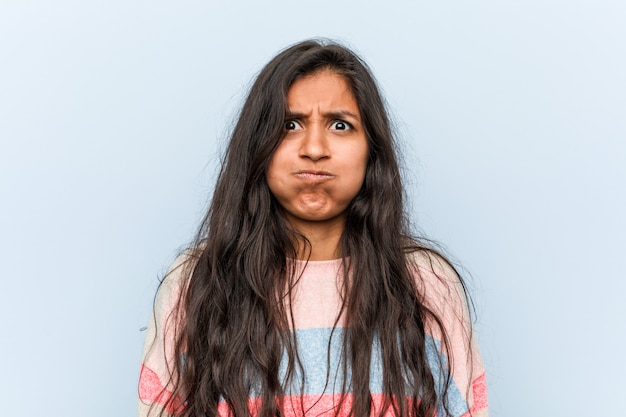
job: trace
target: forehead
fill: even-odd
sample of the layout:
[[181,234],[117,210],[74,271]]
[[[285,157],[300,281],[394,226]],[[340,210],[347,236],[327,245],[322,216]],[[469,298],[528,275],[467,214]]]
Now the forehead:
[[296,79],[288,90],[287,99],[287,103],[290,109],[297,107],[307,107],[313,105],[318,105],[348,107],[352,110],[358,110],[358,104],[352,90],[348,79],[344,76],[330,70],[324,70]]

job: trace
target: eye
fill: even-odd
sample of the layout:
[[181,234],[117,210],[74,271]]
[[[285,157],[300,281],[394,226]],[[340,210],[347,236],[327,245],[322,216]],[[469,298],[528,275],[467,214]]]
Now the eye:
[[344,131],[352,129],[352,125],[349,124],[349,123],[342,120],[336,120],[331,124],[331,128],[335,130]]
[[285,130],[300,130],[303,128],[302,127],[299,122],[298,122],[294,120],[288,120],[290,121],[286,121],[284,126]]

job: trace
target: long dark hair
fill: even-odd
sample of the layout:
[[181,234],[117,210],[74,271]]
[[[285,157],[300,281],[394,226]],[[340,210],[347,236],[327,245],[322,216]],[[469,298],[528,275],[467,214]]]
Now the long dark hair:
[[[285,376],[279,373],[280,361],[287,357],[287,382],[296,375],[300,365],[295,333],[289,330],[291,315],[288,301],[297,277],[288,260],[297,254],[294,237],[303,238],[284,221],[281,207],[270,191],[265,176],[269,161],[284,135],[287,93],[294,80],[326,69],[345,77],[358,104],[369,147],[369,153],[364,184],[347,209],[345,227],[340,241],[344,275],[351,277],[343,282],[341,311],[345,318],[343,337],[343,392],[352,394],[351,416],[362,417],[372,414],[372,399],[369,383],[373,344],[379,344],[382,357],[384,403],[380,414],[391,408],[397,416],[432,416],[437,411],[447,413],[447,389],[450,383],[449,343],[442,320],[426,305],[420,292],[419,269],[414,264],[415,252],[434,254],[432,250],[411,235],[403,203],[403,191],[392,131],[384,102],[369,68],[354,52],[334,42],[312,40],[299,43],[282,51],[261,70],[250,90],[230,138],[209,210],[188,255],[188,279],[172,320],[176,322],[174,357],[171,372],[173,395],[168,408],[183,416],[214,416],[218,414],[218,402],[225,401],[234,416],[249,416],[248,400],[253,394],[260,399],[259,417],[282,416],[282,400],[285,394]],[[432,322],[442,336],[439,369],[431,369],[427,356],[427,323]],[[341,395],[337,409],[345,404],[345,395]]]

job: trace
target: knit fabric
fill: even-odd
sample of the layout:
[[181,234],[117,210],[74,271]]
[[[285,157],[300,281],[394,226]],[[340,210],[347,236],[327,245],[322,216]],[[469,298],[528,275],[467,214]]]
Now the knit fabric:
[[[343,319],[339,317],[337,327],[332,330],[340,311],[341,260],[324,261],[296,262],[296,269],[302,273],[292,298],[293,326],[298,344],[298,352],[304,372],[304,379],[298,371],[290,385],[285,387],[284,413],[286,417],[307,416],[334,416],[342,389],[342,361]],[[452,365],[452,380],[448,390],[448,406],[454,417],[487,417],[487,397],[485,371],[477,348],[473,340],[464,296],[455,273],[442,262],[421,256],[416,259],[418,271],[416,281],[419,293],[423,296],[422,302],[442,320],[449,338],[449,350],[452,358],[443,358]],[[148,329],[139,383],[139,417],[156,415],[171,395],[171,389],[167,383],[170,368],[173,358],[171,339],[163,336],[168,318],[184,284],[179,259],[160,288],[155,304],[154,316]],[[382,371],[379,343],[373,345],[370,372],[370,385],[374,412],[383,404]],[[436,384],[440,387],[443,383],[438,375],[441,335],[427,322],[426,353]],[[352,399],[348,392],[338,415],[348,415]],[[259,405],[258,399],[250,398],[249,407],[254,411]],[[228,416],[228,409],[224,403],[219,403],[222,416]],[[171,413],[175,407],[169,407],[164,411]],[[286,358],[280,368],[286,370]],[[152,413],[147,413],[153,403]],[[391,408],[387,414],[392,415]]]

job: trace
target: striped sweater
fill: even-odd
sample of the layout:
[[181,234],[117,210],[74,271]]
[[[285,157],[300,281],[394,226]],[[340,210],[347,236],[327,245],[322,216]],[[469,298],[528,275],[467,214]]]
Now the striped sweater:
[[[302,275],[296,286],[291,306],[294,319],[293,325],[298,343],[298,351],[304,373],[304,388],[301,375],[297,374],[290,386],[285,387],[284,413],[286,417],[307,416],[333,416],[342,391],[342,365],[341,350],[343,335],[340,316],[338,327],[332,331],[340,309],[341,260],[322,261],[298,262],[296,267]],[[418,289],[424,297],[423,302],[442,319],[450,340],[449,350],[451,355],[452,381],[448,391],[449,408],[455,417],[487,417],[487,399],[485,373],[476,345],[468,336],[471,331],[464,297],[453,271],[440,262],[417,258],[419,272]],[[166,358],[172,358],[172,348],[162,334],[168,316],[179,294],[183,281],[179,259],[161,286],[155,302],[154,315],[147,332],[139,383],[139,417],[156,416],[171,394],[167,384],[168,378]],[[374,342],[370,373],[370,386],[374,410],[382,404],[382,369],[379,346]],[[426,352],[433,374],[437,375],[438,363],[437,356],[441,338],[435,330],[427,334]],[[342,405],[339,415],[348,415],[351,399],[349,393]],[[251,398],[249,406],[252,411],[258,406],[258,400]],[[228,415],[226,404],[220,403],[221,415]],[[281,370],[287,366],[283,362]]]

